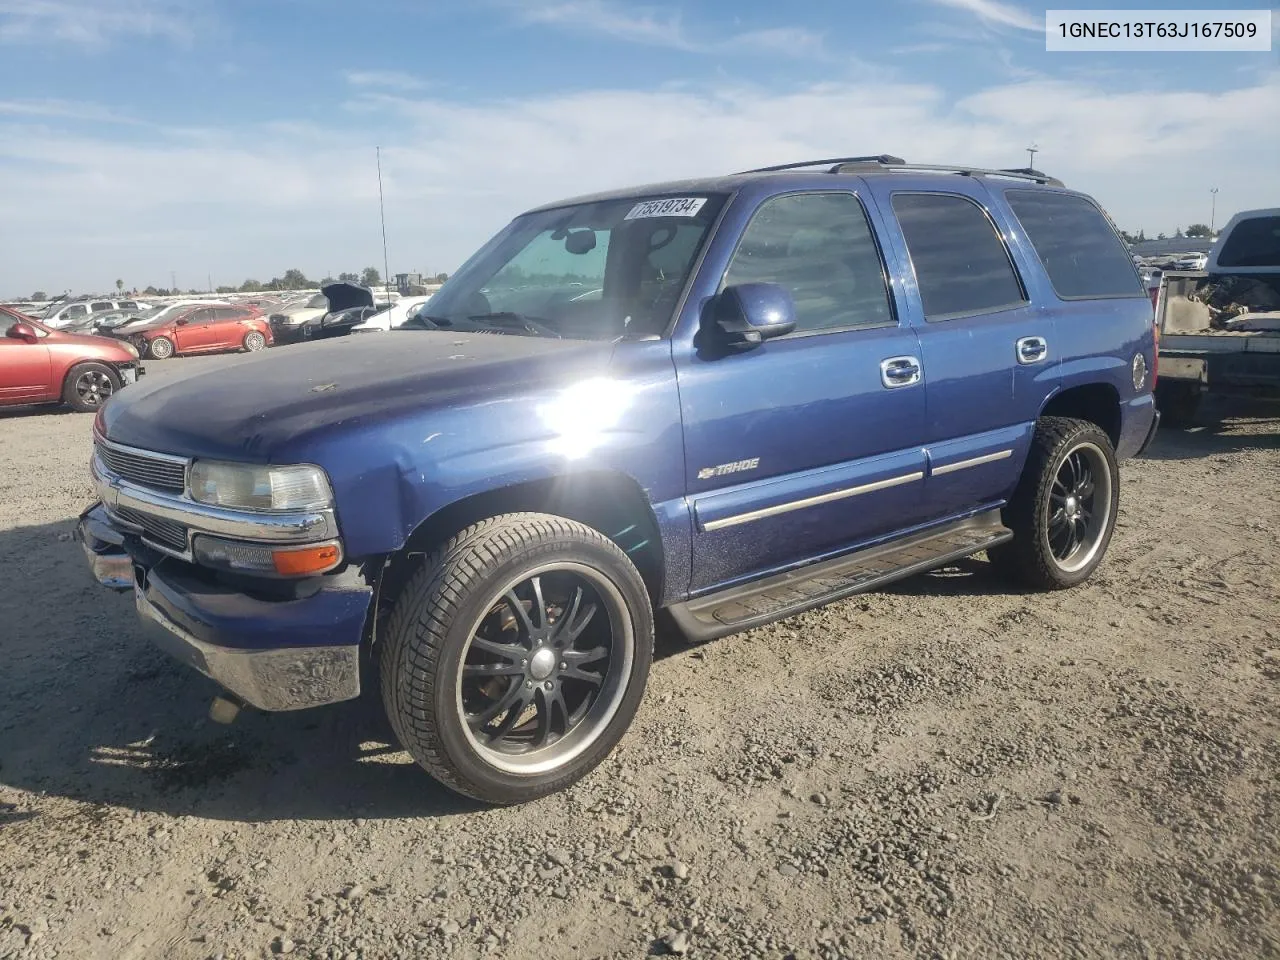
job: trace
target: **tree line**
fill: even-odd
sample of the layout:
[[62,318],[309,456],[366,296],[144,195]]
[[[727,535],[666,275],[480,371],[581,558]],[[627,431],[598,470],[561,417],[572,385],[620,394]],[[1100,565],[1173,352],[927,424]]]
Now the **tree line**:
[[1162,232],[1152,239],[1147,236],[1144,230],[1140,230],[1135,234],[1122,230],[1120,232],[1123,239],[1130,244],[1146,241],[1150,239],[1160,240],[1175,239],[1214,239],[1217,235],[1207,224],[1195,223],[1188,226],[1185,232],[1179,227],[1175,229],[1175,233],[1172,238]]

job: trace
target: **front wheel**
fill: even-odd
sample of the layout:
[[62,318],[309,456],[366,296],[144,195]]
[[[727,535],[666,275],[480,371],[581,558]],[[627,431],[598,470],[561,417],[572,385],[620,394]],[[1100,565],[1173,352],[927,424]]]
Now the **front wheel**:
[[79,412],[96,412],[121,387],[119,375],[108,365],[98,362],[87,362],[76,365],[68,374],[64,384],[63,401]]
[[149,344],[149,352],[151,357],[155,359],[166,359],[172,357],[175,351],[174,342],[162,335],[151,340]]
[[578,522],[542,514],[511,514],[483,521],[457,534],[421,566],[395,602],[380,656],[382,696],[392,727],[415,760],[440,781],[457,792],[494,805],[524,802],[568,787],[597,766],[625,734],[642,698],[653,652],[653,617],[643,579],[623,552],[604,535]]
[[1013,578],[1038,589],[1063,589],[1086,581],[1102,560],[1114,530],[1119,498],[1119,473],[1112,445],[1104,430],[1088,421],[1046,416],[1038,422],[1024,470],[1015,493],[1003,511],[1004,524],[1014,531],[1014,540],[989,552],[993,563]]

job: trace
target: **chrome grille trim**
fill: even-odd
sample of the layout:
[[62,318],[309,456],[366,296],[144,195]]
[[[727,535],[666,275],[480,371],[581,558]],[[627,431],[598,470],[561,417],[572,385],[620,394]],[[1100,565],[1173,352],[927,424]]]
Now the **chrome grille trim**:
[[188,529],[181,524],[126,508],[118,506],[109,510],[109,514],[117,518],[125,524],[141,530],[144,543],[186,558],[189,554]]
[[189,459],[138,449],[113,442],[99,436],[94,436],[95,454],[110,473],[143,487],[166,492],[181,494],[185,492]]

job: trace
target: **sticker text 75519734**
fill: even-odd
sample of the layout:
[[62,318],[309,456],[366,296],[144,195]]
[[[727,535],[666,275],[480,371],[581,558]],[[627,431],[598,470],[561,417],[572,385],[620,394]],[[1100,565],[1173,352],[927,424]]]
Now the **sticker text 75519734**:
[[658,217],[695,217],[706,202],[706,198],[669,198],[657,200],[644,201],[637,204],[631,209],[624,219],[629,220]]

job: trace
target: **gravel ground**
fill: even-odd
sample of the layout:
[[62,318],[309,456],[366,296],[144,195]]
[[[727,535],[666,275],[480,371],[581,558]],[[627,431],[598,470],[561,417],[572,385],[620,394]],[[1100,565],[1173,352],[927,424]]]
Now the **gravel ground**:
[[[88,499],[89,417],[41,410],[0,413],[0,655],[0,958],[145,958],[620,957],[678,953],[694,957],[1268,957],[1280,955],[1280,504],[1280,422],[1276,408],[1213,405],[1195,431],[1162,433],[1147,459],[1124,465],[1121,520],[1107,560],[1087,586],[1051,596],[1010,590],[979,560],[696,649],[662,636],[646,702],[625,742],[592,776],[568,791],[518,809],[479,809],[441,790],[396,747],[375,697],[293,716],[246,714],[229,729],[206,721],[211,683],[170,663],[138,637],[130,600],[93,586],[70,531]],[[150,363],[150,376],[174,376],[236,357]]]

